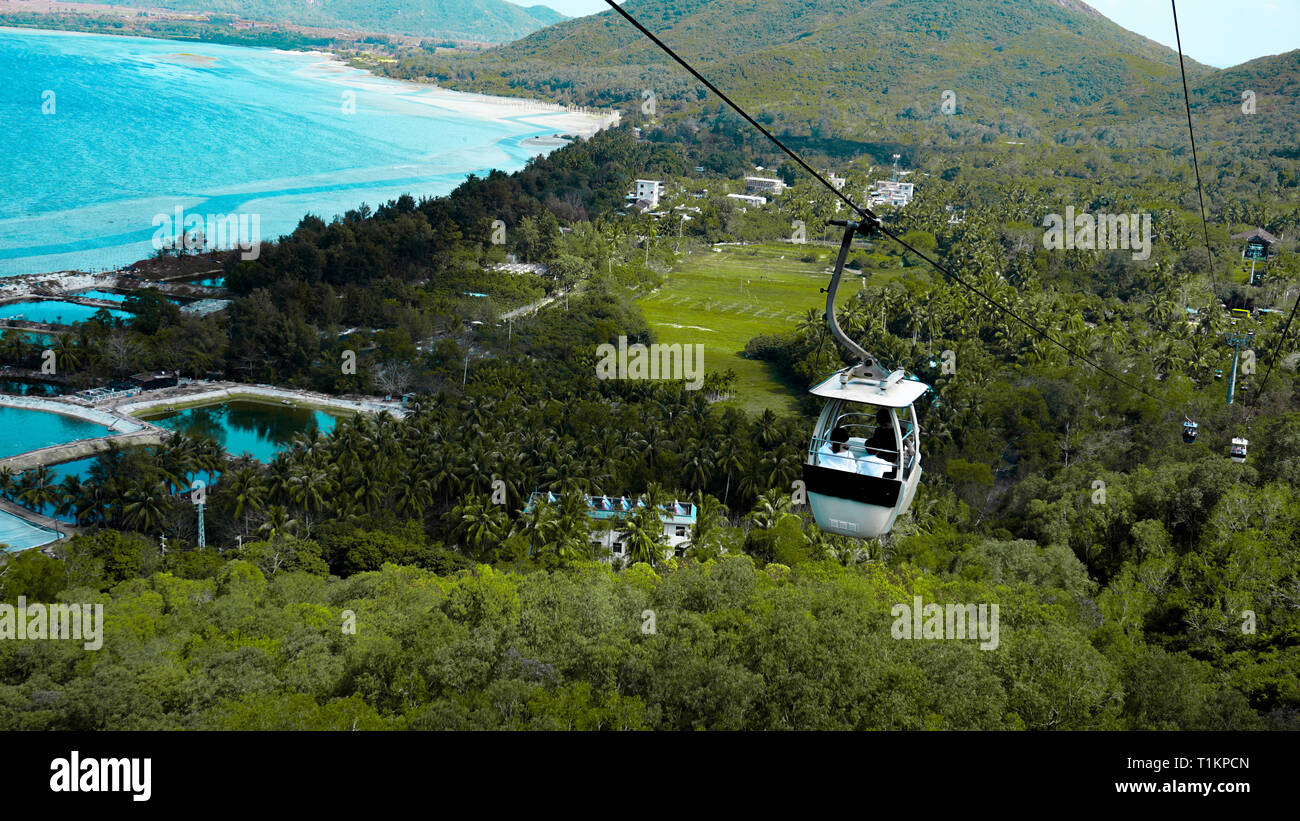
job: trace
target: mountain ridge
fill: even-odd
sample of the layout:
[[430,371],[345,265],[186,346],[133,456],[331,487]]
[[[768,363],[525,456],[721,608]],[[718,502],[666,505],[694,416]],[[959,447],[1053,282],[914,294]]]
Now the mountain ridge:
[[[526,7],[502,0],[313,0],[302,3],[291,0],[150,0],[150,6],[161,9],[238,15],[253,20],[329,28],[343,28],[379,33],[435,38],[440,37],[464,39],[485,43],[499,43],[523,37],[543,27],[570,19],[542,3]],[[97,5],[121,5],[117,0],[86,0]]]

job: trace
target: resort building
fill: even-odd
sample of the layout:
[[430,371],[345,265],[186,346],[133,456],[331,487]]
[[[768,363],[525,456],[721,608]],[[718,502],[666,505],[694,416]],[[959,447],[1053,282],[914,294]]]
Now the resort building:
[[1247,241],[1242,249],[1242,258],[1247,259],[1266,259],[1276,254],[1275,246],[1280,242],[1279,238],[1262,228],[1255,228],[1248,231],[1232,235],[1230,239]]
[[646,203],[648,208],[656,208],[664,192],[664,182],[657,180],[636,179],[635,184],[635,191],[627,196],[627,201],[634,204]]
[[911,202],[914,192],[914,184],[892,180],[878,180],[872,184],[869,194],[868,206],[888,205],[903,208]]
[[759,196],[743,194],[728,194],[727,197],[738,200],[746,204],[760,207],[766,205],[768,200],[764,196]]
[[786,185],[783,180],[776,178],[770,178],[751,176],[746,176],[744,180],[747,194],[767,194],[778,195],[784,192]]
[[[592,528],[591,545],[607,550],[610,555],[606,560],[622,563],[628,561],[628,553],[623,534],[612,523],[632,515],[637,509],[645,507],[645,501],[611,496],[586,496],[588,516],[594,523],[606,525]],[[663,525],[663,533],[666,544],[664,558],[680,556],[691,538],[697,517],[697,509],[693,503],[673,500],[660,506],[659,514]],[[559,501],[557,496],[550,492],[535,492],[530,495],[524,511],[528,512],[534,504],[543,501],[552,505]]]
[[158,371],[139,373],[129,377],[129,382],[135,387],[145,390],[150,390],[171,387],[175,387],[179,381],[179,374],[175,372]]

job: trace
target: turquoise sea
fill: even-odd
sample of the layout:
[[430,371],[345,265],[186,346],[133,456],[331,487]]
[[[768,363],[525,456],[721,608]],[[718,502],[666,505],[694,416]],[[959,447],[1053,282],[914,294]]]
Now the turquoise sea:
[[518,169],[543,149],[524,140],[564,131],[553,113],[520,113],[493,119],[460,113],[448,107],[447,92],[374,77],[321,55],[201,43],[22,29],[0,28],[0,223],[0,275],[114,267],[150,256],[159,215],[257,215],[263,240],[290,232],[306,212],[328,219],[367,202],[372,207],[407,192],[418,196],[447,194],[470,173]]

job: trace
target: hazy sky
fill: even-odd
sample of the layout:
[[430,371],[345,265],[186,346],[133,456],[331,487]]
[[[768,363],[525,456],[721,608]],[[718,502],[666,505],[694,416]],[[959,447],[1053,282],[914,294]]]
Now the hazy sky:
[[[1257,57],[1300,49],[1300,0],[1178,0],[1179,22],[1185,54],[1202,63],[1222,68],[1238,64]],[[1171,9],[1168,0],[1084,0],[1119,25],[1172,48],[1175,44]],[[608,10],[606,0],[511,0],[519,5],[543,4],[569,16],[580,16]]]
[[[1179,28],[1185,55],[1205,64],[1222,68],[1239,64],[1258,57],[1300,49],[1300,0],[1177,0]],[[1084,0],[1100,12],[1121,26],[1172,48],[1176,47],[1171,7],[1168,0]]]

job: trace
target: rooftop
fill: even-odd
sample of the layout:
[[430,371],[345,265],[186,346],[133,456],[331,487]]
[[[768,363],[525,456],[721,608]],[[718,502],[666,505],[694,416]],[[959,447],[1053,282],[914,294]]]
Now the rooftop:
[[[639,499],[631,500],[626,497],[587,495],[585,499],[588,507],[588,515],[595,519],[621,518],[637,509],[646,507],[644,500]],[[679,524],[694,524],[697,516],[696,506],[692,503],[674,500],[660,505],[660,516],[668,522]],[[529,510],[535,503],[542,501],[548,504],[557,504],[560,498],[553,492],[533,492],[529,498],[524,510]]]
[[1231,238],[1235,240],[1242,239],[1247,239],[1260,238],[1271,244],[1279,242],[1278,238],[1262,228],[1255,228],[1248,231],[1233,235]]

